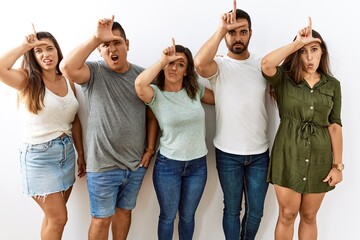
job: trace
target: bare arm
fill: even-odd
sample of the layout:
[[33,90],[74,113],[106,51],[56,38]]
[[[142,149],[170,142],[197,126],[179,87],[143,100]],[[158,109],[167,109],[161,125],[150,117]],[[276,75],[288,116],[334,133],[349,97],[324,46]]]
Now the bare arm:
[[17,60],[27,52],[33,49],[33,48],[42,44],[47,44],[47,42],[39,41],[36,37],[36,32],[34,31],[33,33],[26,36],[22,44],[12,49],[0,57],[0,81],[9,86],[19,91],[24,87],[28,78],[24,70],[22,69],[14,69],[13,67]]
[[[78,175],[79,178],[83,177],[86,173],[86,164],[84,154],[83,142],[82,133],[82,127],[78,114],[76,114],[73,122],[72,123],[72,136],[74,143],[75,148],[77,152]],[[74,83],[70,81],[70,84],[75,96],[76,96],[76,91]]]
[[114,21],[114,16],[110,19],[102,19],[98,20],[97,30],[95,34],[88,40],[73,50],[68,56],[63,59],[60,65],[60,68],[63,74],[70,80],[78,84],[84,83],[88,81],[90,76],[90,71],[88,65],[85,64],[85,62],[89,56],[101,43],[118,39],[121,37],[114,36],[111,29]]
[[230,13],[226,13],[221,16],[220,25],[217,30],[210,38],[200,49],[196,55],[194,59],[194,64],[197,72],[201,77],[207,78],[213,76],[217,71],[217,63],[213,60],[218,50],[218,48],[222,40],[228,31],[232,30],[240,26],[236,21],[236,0],[233,0],[233,11]]
[[146,133],[147,139],[147,147],[144,152],[142,159],[140,163],[140,167],[144,166],[144,167],[148,168],[151,159],[155,153],[155,147],[157,139],[158,129],[158,123],[156,118],[154,114],[151,109],[148,106],[146,111],[147,119],[147,135]]
[[311,42],[317,41],[319,42],[320,40],[312,37],[312,27],[311,18],[309,18],[309,21],[308,26],[298,31],[297,35],[296,40],[291,43],[277,49],[271,52],[264,57],[261,62],[261,69],[264,74],[268,76],[274,76],[276,73],[276,68],[286,57],[300,49],[305,45]]
[[[342,127],[336,123],[332,124],[328,127],[328,128],[330,136],[332,149],[333,157],[333,162],[334,164],[338,164],[342,163],[343,142],[342,137]],[[334,186],[338,183],[342,181],[342,172],[337,169],[333,168],[332,168],[329,173],[328,175],[323,181],[328,183],[330,186]]]
[[136,79],[135,82],[135,89],[140,99],[146,103],[150,103],[154,95],[154,90],[150,86],[151,82],[155,79],[159,72],[169,63],[177,60],[183,57],[179,56],[176,56],[175,42],[173,38],[172,40],[172,46],[168,47],[163,50],[161,59],[151,66],[143,71]]
[[205,86],[205,91],[203,97],[201,98],[201,102],[207,104],[213,105],[215,104],[215,100],[213,91],[210,89],[206,87]]

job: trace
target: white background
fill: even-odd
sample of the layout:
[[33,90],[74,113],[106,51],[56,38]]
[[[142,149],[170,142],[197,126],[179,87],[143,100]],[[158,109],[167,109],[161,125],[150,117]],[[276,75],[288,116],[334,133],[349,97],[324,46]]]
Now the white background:
[[[249,48],[252,53],[262,56],[272,50],[292,41],[298,29],[306,26],[308,15],[313,18],[313,28],[319,31],[327,43],[329,48],[333,74],[341,81],[343,97],[343,107],[342,111],[344,144],[344,180],[335,190],[327,193],[318,215],[319,240],[360,240],[360,233],[358,219],[360,212],[359,184],[360,156],[358,150],[360,146],[359,137],[360,131],[358,121],[360,113],[358,92],[360,87],[357,71],[359,67],[359,34],[357,25],[360,21],[359,13],[355,5],[356,1],[312,0],[295,1],[279,0],[269,1],[265,0],[237,1],[238,6],[249,13],[253,22],[253,34]],[[232,0],[188,0],[176,1],[172,0],[136,1],[122,0],[70,1],[56,2],[35,0],[31,1],[13,0],[1,3],[0,14],[0,53],[22,42],[24,35],[30,33],[32,21],[38,31],[49,31],[56,37],[65,55],[74,48],[94,34],[98,18],[115,16],[115,20],[122,24],[130,41],[129,61],[147,67],[159,58],[161,50],[171,43],[171,37],[175,38],[176,42],[190,48],[194,55],[205,41],[214,33],[218,25],[221,14],[232,9]],[[16,92],[0,82],[0,215],[0,239],[9,240],[25,239],[30,240],[40,239],[39,235],[42,218],[42,212],[32,199],[21,196],[21,179],[17,148],[19,141],[18,119],[16,113]],[[217,240],[224,239],[221,225],[222,217],[222,194],[217,177],[212,140],[214,135],[215,119],[213,106],[205,106],[207,123],[208,167],[209,174],[206,188],[197,212],[194,239],[209,240]],[[128,240],[156,240],[157,221],[159,210],[152,182],[152,163],[145,178],[133,216],[133,220]],[[89,204],[85,178],[76,180],[68,205],[69,219],[65,228],[63,240],[78,240],[87,239],[87,232],[90,221]],[[277,203],[272,185],[270,185],[266,201],[264,216],[256,239],[272,239],[278,212]],[[276,110],[270,106],[270,137],[273,138],[278,122]],[[226,54],[226,46],[222,43],[218,54]],[[82,108],[80,115],[84,119],[86,109]],[[100,57],[95,51],[91,59],[96,59]],[[176,233],[174,239],[178,239]]]

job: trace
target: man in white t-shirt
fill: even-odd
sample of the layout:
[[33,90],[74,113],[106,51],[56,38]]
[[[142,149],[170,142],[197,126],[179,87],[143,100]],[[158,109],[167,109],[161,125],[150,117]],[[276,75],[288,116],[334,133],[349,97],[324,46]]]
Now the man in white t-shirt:
[[[236,8],[235,0],[233,11],[224,14],[221,18],[220,26],[210,39],[204,44],[195,57],[195,64],[197,72],[203,77],[209,80],[215,96],[216,122],[216,131],[214,141],[216,152],[216,160],[218,173],[224,196],[223,225],[224,234],[227,240],[254,239],[259,227],[263,214],[264,202],[268,186],[266,179],[269,156],[269,141],[267,135],[267,116],[265,104],[266,88],[266,82],[261,73],[260,66],[260,59],[253,56],[248,50],[248,46],[252,33],[250,16],[242,10]],[[224,37],[228,51],[225,57],[216,56],[219,45]],[[240,224],[240,215],[243,193],[245,198],[245,212]]]

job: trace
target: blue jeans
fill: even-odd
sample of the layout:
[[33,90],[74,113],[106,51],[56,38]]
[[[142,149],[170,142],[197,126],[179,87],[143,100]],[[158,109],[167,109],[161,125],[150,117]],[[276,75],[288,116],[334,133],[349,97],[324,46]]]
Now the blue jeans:
[[[254,240],[257,232],[263,215],[264,203],[268,187],[268,184],[266,180],[269,157],[269,150],[261,154],[249,155],[237,155],[224,152],[216,148],[216,156],[217,168],[221,186],[223,191],[224,197],[223,224],[223,228],[226,240]],[[241,235],[240,232],[240,215],[242,203],[242,199],[243,193],[245,198],[245,211],[241,226]]]
[[91,216],[97,218],[104,218],[112,216],[115,212],[116,207],[127,210],[131,210],[135,208],[137,197],[144,177],[147,169],[143,167],[139,167],[136,171],[132,171],[129,169],[118,169],[101,172],[87,172],[87,179]]
[[161,154],[159,152],[156,159],[153,176],[153,181],[160,208],[160,213],[158,225],[158,240],[171,240],[173,236],[174,221],[177,213],[179,210],[179,223],[178,228],[180,240],[191,240],[193,235],[195,223],[194,221],[195,213],[203,193],[207,178],[206,156],[200,158],[188,161],[180,161],[169,159]]

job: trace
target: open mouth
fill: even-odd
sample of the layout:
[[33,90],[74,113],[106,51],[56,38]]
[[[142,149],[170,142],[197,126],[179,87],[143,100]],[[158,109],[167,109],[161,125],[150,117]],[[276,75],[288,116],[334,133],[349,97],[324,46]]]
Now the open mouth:
[[114,55],[112,55],[111,58],[112,61],[118,61],[119,57],[120,56]]

